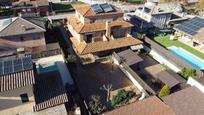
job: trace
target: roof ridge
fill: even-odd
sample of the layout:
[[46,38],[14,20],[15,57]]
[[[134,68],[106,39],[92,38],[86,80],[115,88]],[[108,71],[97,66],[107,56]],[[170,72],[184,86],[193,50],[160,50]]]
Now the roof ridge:
[[86,16],[87,12],[92,8],[89,6],[89,9],[85,12],[83,16]]
[[45,32],[46,30],[45,29],[29,21],[23,18],[19,17],[20,18],[33,25],[44,30]]

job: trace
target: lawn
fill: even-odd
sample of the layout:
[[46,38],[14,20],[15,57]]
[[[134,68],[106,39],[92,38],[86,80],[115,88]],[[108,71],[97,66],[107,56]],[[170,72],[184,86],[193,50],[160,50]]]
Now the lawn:
[[172,40],[168,39],[170,38],[170,35],[165,35],[167,36],[158,36],[153,39],[160,44],[165,47],[175,46],[180,47],[186,50],[199,57],[202,59],[204,59],[204,54],[189,46],[185,44],[180,42],[181,41],[176,40]]
[[75,10],[74,9],[73,6],[76,5],[83,4],[83,2],[74,2],[70,3],[53,3],[52,5],[52,9],[57,13],[71,12]]

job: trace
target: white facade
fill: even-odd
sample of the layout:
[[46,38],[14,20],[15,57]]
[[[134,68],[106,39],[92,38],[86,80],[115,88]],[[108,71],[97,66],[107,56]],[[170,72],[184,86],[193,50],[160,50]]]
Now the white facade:
[[187,85],[188,83],[189,85],[197,87],[199,90],[202,90],[200,91],[204,93],[204,85],[199,82],[195,79],[191,77],[189,77],[187,81]]
[[48,2],[57,3],[64,3],[71,2],[75,2],[77,0],[48,0]]

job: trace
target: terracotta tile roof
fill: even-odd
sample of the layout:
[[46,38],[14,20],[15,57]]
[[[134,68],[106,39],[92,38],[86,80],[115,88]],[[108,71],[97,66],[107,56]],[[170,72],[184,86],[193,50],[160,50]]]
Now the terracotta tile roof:
[[200,90],[195,87],[189,87],[174,93],[170,95],[166,96],[163,98],[164,102],[168,104],[174,111],[176,114],[177,115],[203,115],[204,111],[204,95]]
[[109,50],[123,47],[131,46],[141,44],[143,43],[139,40],[132,37],[127,37],[113,40],[109,41],[100,41],[92,43],[78,42],[77,39],[72,37],[71,40],[76,49],[77,49],[78,53],[84,55],[82,54],[87,54],[97,52]]
[[[71,16],[69,16],[68,19],[68,24],[70,24],[74,29],[77,33],[83,33],[90,32],[101,31],[106,30],[106,24],[105,22],[101,23],[95,23],[87,24],[83,24],[73,15]],[[111,27],[119,26],[121,27],[125,27],[123,28],[128,27],[132,27],[133,25],[127,22],[123,21],[114,21],[111,23]]]
[[163,103],[160,99],[155,96],[154,96],[147,98],[138,102],[135,102],[131,104],[127,105],[124,106],[117,109],[115,109],[112,111],[105,113],[103,114],[106,115],[175,115],[175,114],[171,108],[167,105]]
[[116,10],[114,12],[102,13],[97,14],[92,10],[90,5],[84,4],[80,5],[77,5],[74,7],[77,12],[78,12],[85,17],[94,16],[106,15],[121,14],[123,15],[123,11],[120,9],[112,5],[112,7]]

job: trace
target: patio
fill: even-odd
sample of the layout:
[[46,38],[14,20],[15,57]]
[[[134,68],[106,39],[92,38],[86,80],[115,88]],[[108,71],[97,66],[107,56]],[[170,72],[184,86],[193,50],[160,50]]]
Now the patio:
[[132,88],[133,84],[120,69],[120,68],[115,65],[111,65],[113,64],[109,61],[107,61],[102,63],[103,62],[94,63],[86,65],[83,66],[79,65],[75,68],[73,68],[73,76],[75,79],[79,88],[79,90],[83,97],[88,104],[89,100],[89,97],[92,95],[99,95],[101,98],[101,102],[105,104],[106,104],[106,100],[107,94],[105,90],[101,90],[101,88],[103,85],[112,84],[112,91],[123,88],[131,86]]

